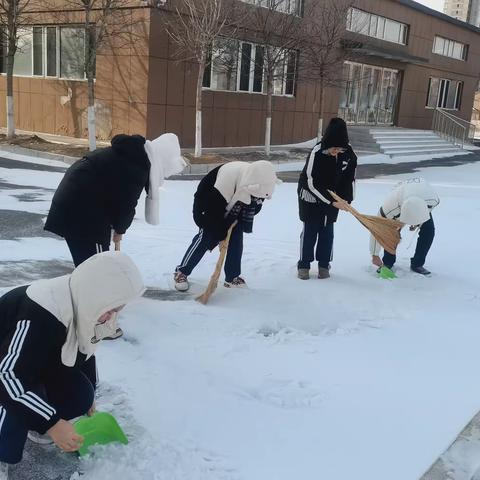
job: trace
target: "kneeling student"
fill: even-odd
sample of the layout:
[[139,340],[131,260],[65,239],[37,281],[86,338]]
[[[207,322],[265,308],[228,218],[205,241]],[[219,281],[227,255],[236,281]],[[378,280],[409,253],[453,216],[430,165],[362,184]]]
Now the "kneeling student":
[[36,281],[30,285],[16,288],[0,297],[0,480],[8,480],[8,465],[21,462],[25,443],[30,431],[38,436],[46,433],[56,445],[66,452],[72,452],[80,449],[83,439],[75,433],[73,426],[68,420],[94,411],[94,392],[96,380],[94,355],[97,343],[112,332],[110,322],[116,312],[143,293],[144,287],[140,272],[128,256],[119,252],[105,252],[94,256],[83,262],[72,274],[52,279]]

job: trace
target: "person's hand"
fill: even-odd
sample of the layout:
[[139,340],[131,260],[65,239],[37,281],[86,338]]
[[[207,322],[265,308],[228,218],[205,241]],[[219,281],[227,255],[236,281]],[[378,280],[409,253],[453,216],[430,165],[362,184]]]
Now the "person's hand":
[[347,211],[348,211],[347,205],[349,205],[344,201],[336,201],[332,203],[332,206],[340,210]]
[[112,240],[115,244],[121,242],[123,237],[123,234],[120,234],[116,232],[114,232],[113,235]]
[[95,400],[92,405],[88,411],[86,415],[90,417],[94,415],[96,411],[96,407]]
[[374,264],[376,266],[381,268],[383,265],[383,263],[380,257],[376,255],[372,255],[372,264]]
[[48,434],[59,448],[66,452],[73,452],[79,450],[82,445],[84,438],[76,433],[72,424],[66,420],[60,419],[56,424],[47,431]]

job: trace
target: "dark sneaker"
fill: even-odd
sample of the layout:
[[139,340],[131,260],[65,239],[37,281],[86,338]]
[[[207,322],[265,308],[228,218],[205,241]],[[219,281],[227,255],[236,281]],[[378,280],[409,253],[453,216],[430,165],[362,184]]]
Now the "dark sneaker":
[[236,277],[232,280],[228,282],[226,281],[225,280],[224,286],[227,288],[238,288],[245,287],[246,285],[246,283],[244,279],[240,277]]
[[306,268],[298,268],[298,270],[297,275],[299,279],[304,280],[308,280],[310,277],[310,270]]
[[180,292],[184,292],[188,291],[190,285],[189,284],[187,275],[177,270],[174,274],[175,289]]
[[318,278],[321,279],[325,279],[330,277],[329,269],[328,268],[320,267],[318,269]]
[[417,267],[411,266],[411,270],[416,273],[426,276],[431,275],[431,272],[422,266]]

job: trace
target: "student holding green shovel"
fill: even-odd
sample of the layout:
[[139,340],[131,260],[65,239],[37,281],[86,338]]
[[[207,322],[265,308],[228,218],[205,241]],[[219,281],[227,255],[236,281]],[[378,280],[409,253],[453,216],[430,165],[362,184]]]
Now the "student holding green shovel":
[[77,451],[81,447],[83,438],[77,435],[69,420],[87,413],[93,413],[94,407],[95,373],[90,361],[93,357],[98,342],[111,334],[113,317],[122,307],[145,292],[140,272],[128,256],[119,252],[105,252],[93,256],[76,268],[72,274],[48,280],[39,280],[30,285],[15,288],[0,298],[0,480],[8,480],[8,465],[20,462],[27,436],[47,434],[62,450],[69,452]]

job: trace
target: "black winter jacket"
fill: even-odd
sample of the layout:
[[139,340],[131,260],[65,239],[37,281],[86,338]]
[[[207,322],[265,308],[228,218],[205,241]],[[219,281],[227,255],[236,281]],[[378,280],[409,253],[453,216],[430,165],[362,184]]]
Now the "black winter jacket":
[[74,164],[68,169],[54,195],[45,226],[45,229],[66,238],[85,239],[100,243],[109,243],[112,229],[121,234],[125,233],[133,221],[136,206],[143,188],[147,189],[150,169],[150,163],[144,148],[145,138],[138,135],[117,135],[112,140],[111,147],[96,150]]
[[[47,378],[55,380],[57,372],[61,369],[70,369],[61,363],[61,351],[67,336],[67,328],[49,312],[28,297],[26,293],[27,285],[12,290],[0,298],[0,405],[23,420],[28,429],[44,433],[54,425],[60,418],[55,409],[46,399],[43,383]],[[95,386],[96,380],[95,356],[84,362],[84,356],[79,354],[77,365],[72,368],[80,368]]]
[[[232,214],[235,210],[237,215],[227,214],[226,210],[228,203],[221,193],[214,187],[219,170],[223,166],[219,166],[211,171],[201,180],[194,196],[193,213],[193,217],[196,225],[208,231],[216,241],[222,241],[226,236],[229,228],[236,219],[240,221],[246,216],[248,216],[248,212],[241,212],[236,204],[232,210]],[[243,229],[247,234],[252,231],[253,218],[250,218],[244,222],[249,224]],[[262,201],[255,201],[253,215],[258,214],[262,207]]]
[[337,219],[339,210],[331,205],[334,200],[327,190],[331,190],[350,203],[354,197],[355,174],[357,165],[357,158],[350,144],[344,153],[340,154],[336,157],[323,153],[321,143],[314,147],[307,160],[304,168],[300,176],[297,190],[299,202],[299,214],[301,222],[312,222],[326,224],[334,223]]

